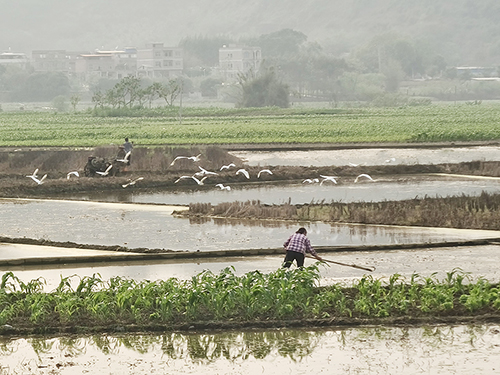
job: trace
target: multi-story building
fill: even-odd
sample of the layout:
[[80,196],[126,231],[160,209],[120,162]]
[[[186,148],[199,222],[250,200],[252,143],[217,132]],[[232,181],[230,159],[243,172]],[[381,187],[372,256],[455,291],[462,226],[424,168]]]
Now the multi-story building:
[[219,49],[219,65],[220,71],[223,77],[224,81],[229,82],[237,80],[238,74],[242,73],[246,73],[251,70],[257,72],[262,61],[261,51],[260,47],[252,47],[232,45],[225,45]]
[[181,75],[183,70],[183,56],[182,49],[177,47],[166,47],[161,43],[152,43],[147,44],[146,48],[137,50],[137,75],[152,78],[171,78]]
[[76,60],[75,69],[75,73],[80,77],[84,79],[88,79],[92,77],[119,79],[129,75],[135,75],[137,70],[137,50],[134,48],[127,48],[123,50],[103,51],[97,50],[96,52],[88,54],[80,54]]
[[19,53],[5,52],[0,54],[0,65],[6,66],[9,65],[16,65],[24,69],[25,68],[29,65],[29,58],[23,53]]
[[81,54],[77,60],[75,66],[75,72],[78,77],[84,80],[88,80],[92,77],[107,78],[116,78],[115,65],[112,54],[104,53],[99,53],[95,53],[85,54]]
[[95,78],[121,79],[130,75],[141,77],[158,78],[170,78],[182,75],[183,71],[183,56],[182,49],[177,47],[166,47],[161,43],[149,43],[144,50],[130,47],[120,50],[112,50],[108,51],[100,50],[93,52],[72,52],[64,50],[33,50],[31,60],[23,53],[16,53],[6,52],[0,54],[0,65],[16,64],[24,68],[31,62],[35,71],[40,72],[61,72],[75,76],[85,81]]
[[33,50],[32,53],[32,64],[35,71],[42,72],[69,72],[69,59],[66,50]]

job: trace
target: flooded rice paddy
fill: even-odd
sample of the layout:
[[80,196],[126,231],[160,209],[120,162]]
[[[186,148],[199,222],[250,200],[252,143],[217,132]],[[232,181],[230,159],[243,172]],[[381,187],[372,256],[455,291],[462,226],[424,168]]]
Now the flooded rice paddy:
[[[217,333],[197,332],[186,334],[179,333],[49,337],[3,338],[0,343],[0,374],[151,374],[155,373],[184,374],[311,374],[430,374],[495,373],[500,371],[500,327],[492,324],[410,327],[373,327],[319,330],[300,330],[296,329]],[[342,181],[337,185],[301,184],[234,185],[230,192],[217,190],[206,186],[201,189],[149,192],[138,189],[109,193],[96,193],[68,197],[79,201],[35,200],[0,200],[1,217],[0,236],[21,237],[87,244],[197,251],[266,248],[277,248],[300,225],[306,225],[314,246],[327,246],[437,242],[500,237],[499,232],[427,228],[229,220],[192,220],[173,216],[174,205],[184,205],[194,202],[221,202],[255,200],[268,204],[279,204],[290,200],[294,204],[333,200],[346,202],[412,199],[425,196],[478,195],[482,191],[497,192],[500,182],[492,179],[470,179],[443,177],[399,177],[393,180],[383,180],[374,175],[375,183],[355,184],[351,181]],[[43,276],[48,290],[54,289],[62,277],[84,277],[97,273],[105,280],[118,276],[142,280],[153,280],[171,277],[186,279],[206,269],[216,272],[233,266],[237,275],[252,271],[271,272],[281,265],[282,256],[231,257],[193,260],[131,261],[124,262],[65,264],[63,257],[92,254],[99,256],[109,252],[7,244],[0,244],[0,259],[52,256],[62,257],[58,265],[3,267],[0,272],[12,271],[24,282]],[[494,282],[500,281],[500,272],[494,260],[498,257],[498,245],[430,248],[410,250],[341,252],[321,254],[326,258],[345,263],[377,267],[372,276],[385,279],[396,272],[407,278],[415,272],[425,276],[435,273],[440,278],[456,268]],[[318,151],[275,153],[233,153],[247,159],[249,165],[323,165],[431,164],[480,160],[500,160],[500,153],[496,147],[403,150],[385,149]],[[364,275],[365,271],[334,265],[321,268],[321,285],[337,282],[347,283]]]
[[500,160],[500,148],[496,146],[475,146],[473,147],[419,148],[370,148],[327,150],[272,151],[233,151],[232,154],[243,160],[251,166],[341,166],[353,164],[371,166],[375,165],[402,164],[410,165],[417,164],[430,164],[453,163],[476,161],[495,161]]
[[172,216],[173,206],[106,203],[75,201],[1,199],[0,206],[3,215],[0,235],[4,237],[41,239],[59,242],[74,242],[83,244],[124,246],[130,248],[141,248],[192,251],[225,250],[267,248],[280,248],[287,237],[301,225],[306,225],[312,242],[315,246],[374,245],[453,241],[500,237],[500,232],[438,228],[408,227],[352,224],[305,223],[282,221],[247,220],[235,219],[188,218]]
[[185,189],[154,191],[144,191],[140,189],[130,190],[121,190],[117,192],[97,192],[65,196],[66,199],[76,199],[131,203],[145,203],[187,205],[194,202],[216,204],[224,202],[258,200],[265,204],[281,204],[289,201],[293,204],[305,204],[324,200],[325,202],[338,201],[347,203],[356,201],[375,202],[387,200],[400,200],[438,196],[443,197],[463,194],[477,197],[481,192],[496,193],[500,191],[500,178],[481,179],[476,176],[462,177],[429,175],[411,176],[399,176],[391,179],[384,175],[383,179],[373,174],[374,182],[367,180],[354,184],[353,179],[340,177],[337,185],[330,183],[319,184],[298,182],[283,184],[268,183],[260,184],[235,184],[231,186],[231,191],[222,190],[214,186],[207,185],[200,189]]
[[82,336],[73,336],[53,338],[40,337],[5,339],[0,342],[0,374],[144,374],[335,374],[495,374],[500,370],[500,326],[492,324],[473,325],[410,327],[373,327],[317,330],[293,329],[239,332],[143,335],[139,334]]

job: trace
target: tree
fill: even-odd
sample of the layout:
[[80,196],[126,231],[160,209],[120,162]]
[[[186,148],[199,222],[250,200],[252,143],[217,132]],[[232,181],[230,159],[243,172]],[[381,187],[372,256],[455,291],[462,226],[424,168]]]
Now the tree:
[[301,32],[290,29],[283,29],[276,32],[262,35],[256,39],[247,41],[247,43],[256,45],[261,47],[262,55],[268,58],[278,57],[293,56],[299,53],[300,46],[307,41],[307,36]]
[[201,95],[204,97],[216,97],[217,95],[217,87],[222,83],[221,79],[207,78],[200,83],[200,87]]
[[141,78],[129,75],[123,78],[117,83],[113,89],[114,93],[113,94],[117,101],[119,107],[122,105],[132,108],[136,101],[140,102],[142,97],[144,97],[144,94],[141,89]]
[[179,46],[183,48],[184,54],[184,65],[185,69],[197,68],[200,73],[199,67],[210,67],[217,66],[219,62],[219,49],[225,44],[234,43],[234,40],[221,36],[210,36],[212,37],[198,35],[193,37],[187,37],[181,40]]
[[95,102],[94,109],[98,107],[102,109],[105,106],[106,102],[105,93],[104,95],[101,91],[98,91],[94,92],[91,99],[94,104]]
[[158,96],[165,101],[168,106],[172,106],[175,100],[181,93],[183,88],[182,81],[180,80],[171,79],[168,83],[162,85],[158,92]]
[[239,81],[242,91],[241,99],[237,104],[238,106],[245,107],[257,107],[276,106],[286,108],[289,106],[289,87],[278,79],[273,68],[269,68],[255,76],[252,71],[244,75],[243,74],[239,76]]
[[80,96],[76,95],[72,95],[70,98],[70,102],[72,107],[73,107],[73,111],[76,112],[76,107],[80,101],[81,100]]
[[62,95],[60,95],[53,98],[52,102],[52,106],[59,112],[66,112],[68,108],[67,106],[66,97]]
[[18,100],[33,101],[50,101],[57,96],[65,96],[69,94],[70,90],[70,85],[68,77],[63,72],[44,72],[42,73],[33,73],[27,78],[20,92],[18,92]]

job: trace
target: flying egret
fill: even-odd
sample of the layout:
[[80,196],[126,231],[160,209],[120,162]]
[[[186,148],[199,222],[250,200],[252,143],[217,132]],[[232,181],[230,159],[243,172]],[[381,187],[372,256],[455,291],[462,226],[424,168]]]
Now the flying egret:
[[183,175],[185,176],[181,176],[173,183],[178,183],[180,180],[185,179],[189,179],[193,177],[191,176]]
[[102,176],[103,176],[103,177],[108,175],[113,166],[110,164],[104,172],[98,171],[96,171],[96,173]]
[[198,162],[200,159],[201,154],[196,155],[198,156],[193,156],[189,157],[185,156],[178,156],[174,159],[170,165],[171,166],[173,166],[177,160],[182,159],[188,159],[193,161],[194,162]]
[[236,173],[236,175],[240,174],[240,173],[244,175],[247,179],[250,179],[249,173],[244,169],[239,169]]
[[135,185],[136,183],[137,182],[144,179],[143,177],[140,177],[134,180],[128,180],[131,181],[127,183],[122,185],[123,188],[125,188],[131,185]]
[[29,178],[33,177],[37,178],[37,174],[39,170],[38,168],[33,172],[34,173],[30,175],[26,175],[26,177],[31,177]]
[[79,177],[79,175],[78,171],[72,171],[68,173],[67,174],[67,179],[70,179],[70,176],[73,175],[77,177]]
[[261,173],[267,173],[271,175],[273,174],[272,171],[271,171],[268,169],[264,169],[260,171],[259,170],[257,177],[258,178],[260,178]]
[[313,178],[315,179],[306,179],[301,183],[310,183],[308,184],[314,183],[318,183],[319,181],[319,179],[317,178]]
[[225,186],[221,183],[217,184],[215,186],[220,188],[221,190],[225,190],[230,191],[231,189],[231,187],[229,186]]
[[320,183],[321,186],[325,181],[330,181],[334,183],[334,184],[338,184],[337,183],[336,179],[339,177],[335,176],[329,176],[321,175],[319,176],[323,178],[323,179]]
[[366,174],[359,174],[361,175],[357,176],[354,182],[355,183],[357,183],[359,179],[363,177],[368,179],[372,181],[374,181],[372,177],[370,175]]
[[225,169],[229,169],[231,167],[235,167],[237,166],[233,163],[229,163],[231,164],[221,166],[220,171],[224,170]]
[[204,180],[208,178],[208,176],[203,177],[201,180],[198,179],[194,176],[190,177],[199,185],[204,185]]
[[119,162],[122,162],[128,164],[130,155],[131,155],[131,151],[128,151],[124,157],[123,159],[118,159],[115,161]]
[[198,176],[212,175],[216,175],[219,173],[208,171],[200,166],[197,167],[200,169],[200,172],[196,172],[195,175]]
[[47,176],[47,174],[46,174],[40,179],[38,179],[32,175],[28,176],[29,177],[39,185],[43,184],[43,183]]

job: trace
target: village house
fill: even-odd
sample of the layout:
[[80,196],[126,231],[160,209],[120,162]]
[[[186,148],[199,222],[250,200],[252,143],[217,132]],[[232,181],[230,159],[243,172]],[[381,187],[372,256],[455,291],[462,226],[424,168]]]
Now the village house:
[[225,82],[233,82],[237,80],[238,74],[242,73],[246,73],[251,70],[257,72],[262,61],[261,51],[260,47],[252,47],[232,45],[229,45],[225,45],[219,49],[219,66],[220,72]]
[[148,43],[145,49],[137,49],[137,74],[139,77],[160,78],[173,78],[182,74],[183,70],[183,57],[182,48],[174,47],[166,47],[161,43]]

